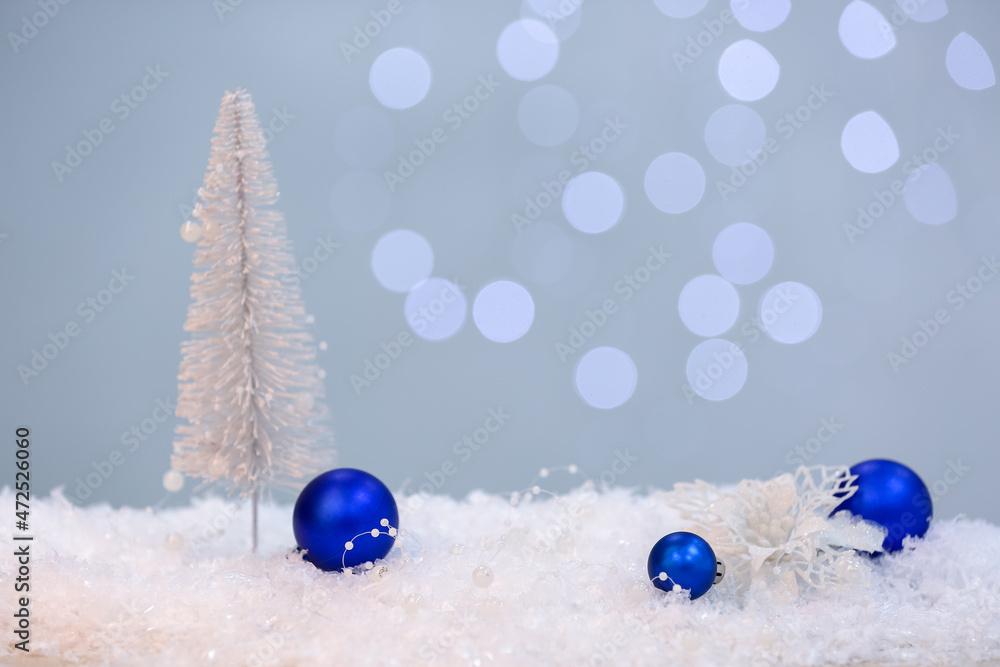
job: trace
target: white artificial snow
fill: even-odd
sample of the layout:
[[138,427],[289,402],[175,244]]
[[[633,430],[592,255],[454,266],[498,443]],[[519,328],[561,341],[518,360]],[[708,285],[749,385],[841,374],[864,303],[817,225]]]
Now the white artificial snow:
[[[872,561],[869,585],[851,580],[819,588],[806,586],[791,600],[753,587],[742,594],[722,585],[695,601],[650,587],[645,573],[648,551],[659,537],[689,525],[658,493],[640,494],[618,489],[597,493],[587,486],[558,497],[522,495],[516,507],[505,497],[474,493],[461,502],[442,496],[399,498],[402,534],[387,558],[366,574],[322,573],[292,551],[291,506],[262,505],[260,553],[249,554],[249,512],[222,498],[196,499],[190,507],[162,510],[70,505],[59,492],[32,502],[31,656],[15,650],[9,633],[0,660],[3,664],[220,665],[602,665],[1000,665],[1000,527],[964,517],[933,522],[925,539],[908,541],[904,552]],[[13,583],[18,567],[9,546],[0,562],[0,609],[8,634],[16,600]],[[3,489],[0,505],[14,507],[13,492]],[[9,524],[0,530],[7,546],[12,544]]]

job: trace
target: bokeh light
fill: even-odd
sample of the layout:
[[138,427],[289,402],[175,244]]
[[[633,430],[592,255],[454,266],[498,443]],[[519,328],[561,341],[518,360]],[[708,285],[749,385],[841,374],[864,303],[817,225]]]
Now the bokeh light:
[[714,264],[722,277],[732,283],[744,285],[756,282],[765,276],[771,268],[774,257],[774,247],[770,237],[762,228],[748,222],[741,222],[730,225],[721,231],[714,242],[712,254]]
[[484,336],[490,340],[502,343],[512,342],[525,335],[533,323],[535,310],[533,299],[530,294],[523,286],[511,281],[501,280],[489,284],[483,288],[475,298],[473,306],[473,319],[477,327]]
[[753,40],[746,39],[735,42],[724,50],[719,62],[718,75],[723,88],[733,97],[742,101],[756,101],[768,95],[777,84],[780,74],[780,65],[768,50]]
[[727,400],[737,394],[744,387],[748,373],[748,366],[746,358],[740,347],[734,343],[723,339],[714,338],[704,341],[696,346],[689,355],[686,364],[686,376],[690,389],[703,398],[713,401]]
[[692,279],[682,288],[678,301],[678,311],[683,324],[693,333],[700,336],[709,337],[720,335],[732,327],[739,314],[740,300],[735,288],[726,280],[716,275],[706,274]]
[[658,156],[648,167],[644,179],[644,189],[651,203],[662,212],[673,214],[679,214],[691,210],[700,202],[704,194],[706,182],[705,173],[700,164],[692,157],[684,153],[672,152]]
[[843,155],[854,168],[865,173],[879,173],[891,167],[899,158],[899,147],[894,132],[884,118],[874,111],[866,111],[852,117],[845,126],[841,138],[841,147]]
[[562,209],[565,216],[572,226],[580,231],[593,234],[603,232],[617,224],[623,214],[625,204],[624,193],[615,179],[608,175],[600,172],[586,172],[573,178],[567,185],[562,198]]
[[582,399],[590,406],[601,409],[610,409],[620,406],[629,400],[634,393],[637,383],[637,368],[629,355],[619,349],[611,347],[598,347],[584,354],[578,362],[574,377],[575,386]]
[[371,262],[374,275],[381,285],[387,289],[397,292],[408,292],[413,286],[429,277],[433,269],[434,253],[428,241],[421,235],[411,230],[400,229],[389,232],[381,237],[375,245],[372,253]]
[[797,344],[809,339],[818,329],[822,320],[822,305],[818,296],[812,289],[802,283],[789,281],[778,284],[770,288],[761,299],[758,311],[758,318],[765,332],[775,341],[786,344]]
[[460,330],[466,319],[467,303],[464,295],[458,287],[452,282],[440,277],[432,277],[415,285],[408,293],[404,305],[404,316],[408,324],[416,335],[427,340],[438,341],[449,338]]
[[500,65],[509,76],[520,81],[533,81],[541,78],[552,70],[559,58],[559,40],[555,33],[544,23],[533,19],[521,19],[508,25],[500,35],[497,45],[497,55]]
[[377,100],[385,106],[394,109],[406,109],[414,106],[424,99],[429,90],[431,82],[431,69],[426,60],[414,50],[402,47],[397,47],[388,50],[379,55],[372,64],[369,80],[370,87]]

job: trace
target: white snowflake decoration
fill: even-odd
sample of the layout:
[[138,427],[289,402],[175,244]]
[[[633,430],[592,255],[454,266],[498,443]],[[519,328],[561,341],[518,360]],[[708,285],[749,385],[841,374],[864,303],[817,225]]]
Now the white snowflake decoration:
[[796,596],[800,582],[816,588],[851,580],[867,585],[870,573],[867,559],[858,555],[856,551],[878,551],[887,532],[880,525],[854,518],[846,511],[829,516],[837,506],[855,493],[857,476],[851,475],[847,467],[801,466],[792,474],[784,474],[767,481],[743,480],[730,491],[723,491],[703,481],[676,484],[673,491],[664,493],[666,503],[679,510],[683,518],[695,523],[691,530],[705,538],[728,567],[723,585],[739,591],[767,589],[769,595]]

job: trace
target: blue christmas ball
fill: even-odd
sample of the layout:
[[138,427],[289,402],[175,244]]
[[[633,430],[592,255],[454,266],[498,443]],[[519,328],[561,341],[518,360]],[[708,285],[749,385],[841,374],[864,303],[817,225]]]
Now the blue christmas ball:
[[851,475],[858,475],[856,492],[837,507],[833,513],[846,509],[857,516],[884,526],[889,531],[881,547],[888,552],[900,551],[905,536],[922,537],[928,529],[932,513],[932,499],[926,486],[917,474],[905,465],[887,459],[872,459],[857,464],[850,469]]
[[716,581],[717,573],[722,566],[708,542],[699,536],[689,532],[675,532],[662,537],[651,549],[647,563],[647,572],[655,587],[665,591],[672,591],[675,584],[690,592],[691,599],[697,599],[706,593]]
[[296,501],[293,513],[293,530],[299,548],[306,551],[304,558],[322,570],[337,571],[384,558],[393,546],[399,523],[397,506],[389,489],[378,479],[367,472],[350,468],[339,468],[322,473],[306,485]]

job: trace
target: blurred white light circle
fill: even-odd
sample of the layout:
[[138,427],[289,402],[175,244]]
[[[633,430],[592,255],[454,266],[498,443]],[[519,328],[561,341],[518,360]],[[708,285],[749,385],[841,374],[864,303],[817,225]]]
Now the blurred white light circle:
[[756,32],[764,32],[772,30],[779,26],[786,20],[791,8],[791,0],[730,0],[730,8],[736,20],[745,29]]
[[637,369],[629,355],[619,349],[611,347],[598,347],[584,354],[577,364],[574,380],[577,391],[583,400],[590,406],[601,409],[609,409],[617,407],[628,401],[633,394],[637,383]]
[[574,248],[572,239],[560,228],[548,222],[536,222],[524,228],[514,239],[511,252],[514,266],[520,275],[531,282],[542,285],[554,283],[568,274],[573,264]]
[[838,29],[840,40],[851,54],[861,59],[874,59],[883,56],[895,47],[896,41],[893,27],[878,9],[863,0],[854,0],[845,8],[840,17]]
[[841,139],[841,146],[843,154],[852,167],[864,173],[879,173],[891,167],[899,158],[899,148],[894,132],[887,122],[876,111],[865,111],[851,118],[844,127]]
[[736,42],[726,48],[719,61],[718,74],[722,86],[732,97],[744,101],[756,101],[768,95],[777,84],[780,74],[780,65],[768,50],[753,40],[745,39]]
[[904,187],[903,197],[906,208],[913,217],[920,222],[930,225],[938,225],[946,223],[954,219],[957,213],[957,195],[951,180],[944,168],[934,162],[923,166],[910,174]]
[[497,55],[500,65],[509,76],[520,81],[534,81],[548,74],[556,64],[559,54],[559,40],[555,33],[543,23],[533,19],[521,19],[508,25],[500,35],[497,45]]
[[709,0],[654,0],[655,4],[662,13],[673,18],[686,18],[694,15],[701,11],[707,4]]
[[721,276],[732,283],[744,285],[756,282],[766,275],[772,266],[774,255],[774,246],[767,232],[756,225],[744,221],[730,225],[721,231],[714,242],[712,255],[714,263]]
[[586,172],[573,178],[566,186],[562,199],[562,208],[565,216],[572,226],[580,231],[591,234],[604,232],[614,226],[622,217],[625,203],[623,191],[615,179],[608,175],[600,172]]
[[371,262],[374,275],[381,285],[387,289],[397,292],[408,292],[413,286],[429,277],[433,268],[434,254],[429,242],[419,233],[405,229],[399,229],[387,233],[381,237],[375,245],[372,253]]
[[666,213],[675,214],[683,213],[695,207],[701,200],[705,191],[706,177],[701,165],[692,157],[684,153],[672,152],[661,155],[654,160],[647,169],[644,180],[644,188],[648,198],[657,209]]
[[995,73],[989,56],[979,42],[965,32],[961,32],[951,41],[946,54],[946,66],[950,76],[959,86],[971,90],[981,90],[991,87],[995,84]]
[[406,109],[412,107],[424,99],[429,90],[431,81],[431,70],[426,60],[417,52],[404,47],[397,47],[388,50],[379,55],[372,64],[369,79],[371,90],[380,103],[392,109]]
[[678,301],[678,312],[683,323],[694,334],[706,337],[718,336],[732,327],[738,317],[740,303],[738,294],[732,284],[717,275],[706,274],[692,279],[682,288]]
[[713,401],[721,401],[731,398],[743,388],[747,378],[748,367],[746,358],[739,346],[729,341],[721,339],[709,339],[696,346],[689,355],[686,365],[686,376],[691,389],[701,397]]
[[535,309],[533,300],[530,294],[523,286],[511,281],[501,280],[489,284],[483,288],[475,298],[473,306],[473,318],[477,327],[485,337],[495,342],[506,343],[519,339],[529,330],[533,322]]
[[371,169],[378,167],[390,155],[395,144],[395,128],[385,112],[373,107],[356,107],[346,112],[337,120],[334,130],[334,148],[338,156],[351,167]]
[[367,231],[377,226],[386,219],[391,208],[391,195],[383,178],[374,172],[366,171],[354,171],[342,175],[334,184],[330,199],[330,209],[335,219],[343,228],[356,232]]
[[431,277],[415,285],[408,293],[404,305],[404,315],[407,322],[416,335],[427,340],[443,340],[457,333],[464,323],[466,317],[467,305],[465,297],[456,285],[445,279],[437,277]]
[[766,333],[775,341],[786,344],[797,344],[809,339],[819,328],[822,318],[822,304],[817,294],[809,287],[801,283],[788,281],[778,284],[770,288],[761,299],[758,314],[759,321]]
[[525,137],[534,144],[545,147],[555,146],[568,140],[576,131],[580,117],[580,109],[574,97],[569,91],[555,85],[542,85],[534,88],[524,95],[518,107],[518,125]]
[[744,105],[732,104],[718,108],[709,118],[704,129],[704,139],[709,151],[717,161],[730,166],[738,166],[753,160],[763,148],[766,138],[766,129],[763,119],[752,109]]

